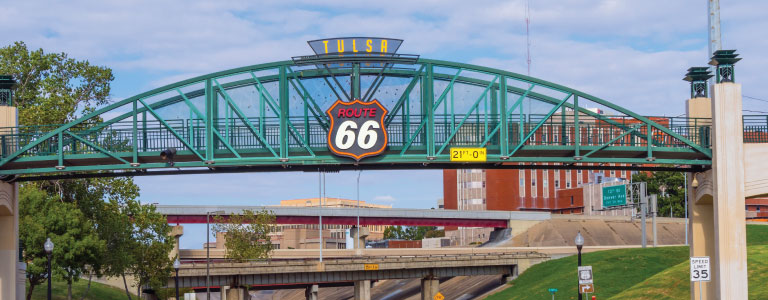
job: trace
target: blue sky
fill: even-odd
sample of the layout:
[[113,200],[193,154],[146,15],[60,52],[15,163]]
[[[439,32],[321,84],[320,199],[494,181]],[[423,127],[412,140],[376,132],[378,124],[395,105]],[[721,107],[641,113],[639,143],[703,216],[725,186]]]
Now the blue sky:
[[[286,59],[311,52],[306,40],[342,36],[382,36],[405,39],[399,52],[418,54],[423,57],[472,63],[526,73],[524,1],[207,1],[180,1],[2,1],[0,13],[0,46],[23,40],[31,48],[43,48],[49,52],[67,52],[72,57],[111,67],[115,74],[112,96],[115,101],[166,84],[194,76],[240,66]],[[707,64],[707,0],[649,1],[591,0],[531,0],[531,75],[587,92],[644,114],[676,116],[683,113],[689,85],[681,80],[687,68]],[[195,175],[137,178],[143,202],[167,204],[210,204],[253,205],[276,204],[282,199],[317,196],[317,173],[245,173],[219,175]],[[744,60],[737,65],[737,78],[746,96],[768,100],[768,90],[759,81],[761,71],[768,69],[768,39],[763,38],[768,27],[768,2],[760,0],[724,1],[721,5],[723,48],[737,48]],[[431,208],[442,195],[441,171],[371,171],[361,174],[361,199],[398,207]],[[355,171],[328,175],[328,196],[355,198]],[[199,247],[205,235],[192,235],[200,226],[188,226],[182,247]],[[768,112],[768,102],[744,98],[744,109]]]

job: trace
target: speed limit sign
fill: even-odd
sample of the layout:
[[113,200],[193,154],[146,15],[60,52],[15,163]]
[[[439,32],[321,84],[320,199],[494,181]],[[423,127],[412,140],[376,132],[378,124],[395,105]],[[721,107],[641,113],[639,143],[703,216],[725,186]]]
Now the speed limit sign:
[[704,257],[690,257],[690,268],[691,282],[701,281],[705,281],[707,282],[711,280],[710,263],[710,258],[706,256]]
[[364,102],[356,99],[348,103],[338,100],[327,110],[331,123],[327,138],[328,147],[335,155],[353,158],[358,161],[365,157],[381,154],[387,146],[388,137],[384,122],[384,118],[388,112],[378,100]]

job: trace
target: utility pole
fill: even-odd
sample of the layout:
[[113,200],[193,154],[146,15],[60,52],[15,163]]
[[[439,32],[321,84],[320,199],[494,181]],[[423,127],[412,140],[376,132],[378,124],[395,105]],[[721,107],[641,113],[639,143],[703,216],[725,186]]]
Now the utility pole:
[[[722,50],[721,38],[720,19],[720,9],[719,0],[708,0],[708,38],[709,36],[708,46],[707,61],[709,61],[714,52],[718,50]],[[714,84],[714,79],[709,79],[710,84]],[[710,70],[714,73],[714,66],[710,66]]]
[[643,193],[640,195],[641,199],[640,202],[641,220],[642,242],[642,244],[641,242],[642,248],[646,248],[647,244],[646,222],[646,217],[648,202],[648,196]]
[[656,226],[657,204],[657,195],[653,193],[650,197],[651,201],[652,213],[652,220],[653,242],[653,247],[657,247],[658,245],[657,226]]

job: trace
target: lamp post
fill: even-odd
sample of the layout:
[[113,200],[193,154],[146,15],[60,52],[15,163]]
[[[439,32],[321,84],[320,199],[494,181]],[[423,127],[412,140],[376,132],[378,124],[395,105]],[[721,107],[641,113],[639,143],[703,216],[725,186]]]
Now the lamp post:
[[[580,267],[582,263],[581,253],[583,245],[584,245],[584,239],[582,235],[581,236],[580,231],[579,231],[576,236],[574,241],[577,248],[578,254],[578,266]],[[581,292],[577,290],[578,294],[578,300],[582,300],[582,296]]]
[[174,262],[173,267],[175,271],[175,288],[176,300],[179,300],[179,288],[178,273],[180,265],[180,262],[178,258],[176,258],[176,260]]
[[206,233],[207,231],[206,238],[206,300],[210,300],[210,277],[209,273],[210,265],[210,215],[213,214],[219,215],[225,213],[220,210],[219,211],[207,212],[206,215]]
[[47,255],[47,275],[48,279],[47,296],[47,300],[51,300],[52,298],[51,285],[52,287],[51,274],[52,265],[51,267],[52,256],[52,253],[54,246],[53,242],[48,237],[44,244],[44,249]]
[[356,191],[357,203],[357,234],[356,241],[355,241],[357,246],[356,249],[360,249],[360,229],[361,231],[360,224],[360,176],[362,171],[358,171],[357,182],[357,187]]

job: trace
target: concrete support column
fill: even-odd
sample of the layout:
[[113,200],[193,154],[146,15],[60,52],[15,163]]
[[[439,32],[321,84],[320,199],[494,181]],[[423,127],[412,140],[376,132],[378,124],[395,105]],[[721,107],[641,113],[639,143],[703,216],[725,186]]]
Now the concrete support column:
[[225,300],[223,299],[227,299],[227,292],[230,288],[230,286],[221,286],[219,291],[220,295],[220,299]]
[[371,289],[371,284],[370,280],[363,280],[359,281],[355,281],[354,290],[354,299],[357,300],[370,300],[371,298],[371,294],[370,287]]
[[[715,234],[714,225],[714,212],[713,201],[712,170],[701,173],[691,174],[688,178],[689,224],[688,225],[689,234],[690,256],[708,256],[714,259],[715,253],[714,238]],[[706,122],[712,118],[712,102],[710,98],[699,97],[686,100],[686,112],[689,119],[689,125],[695,127],[705,125],[712,125]],[[708,299],[714,299],[714,282],[702,282],[700,290],[698,283],[691,283],[690,287],[691,293],[691,300]],[[695,140],[712,142],[712,134],[703,128],[695,132],[690,132],[689,136]]]
[[[18,184],[11,184],[0,181],[0,299],[17,299],[17,295],[24,295],[24,288],[17,292],[16,283],[17,285],[18,253]],[[0,127],[14,127],[17,123],[17,111],[15,107],[5,106],[0,106]]]
[[713,177],[715,248],[715,255],[712,259],[714,264],[712,269],[715,288],[715,299],[748,299],[747,259],[746,246],[744,155],[741,85],[736,83],[721,83],[713,85],[712,89],[713,143]]
[[249,300],[250,298],[247,288],[241,287],[233,287],[235,288],[231,288],[226,291],[226,300]]
[[[714,215],[711,179],[712,170],[706,172],[696,174],[688,177],[689,217],[689,234],[690,256],[709,256],[714,259],[715,253],[715,245]],[[691,300],[708,299],[714,299],[714,286],[713,282],[702,282],[700,291],[698,283],[691,282]]]
[[432,277],[429,277],[421,279],[421,300],[433,300],[435,295],[439,292],[439,280]]
[[307,286],[305,290],[305,296],[306,300],[317,300],[319,299],[318,295],[319,291],[319,286],[315,284],[313,285]]
[[180,238],[183,234],[183,226],[179,225],[175,225],[177,226],[173,226],[171,231],[168,235],[174,238],[174,247],[169,254],[170,259],[175,259],[177,255],[178,253],[179,255],[180,243]]
[[20,294],[16,293],[18,265],[19,261],[18,252],[18,184],[11,184],[0,181],[0,299],[17,299],[17,295],[23,295],[24,289],[19,290]]

